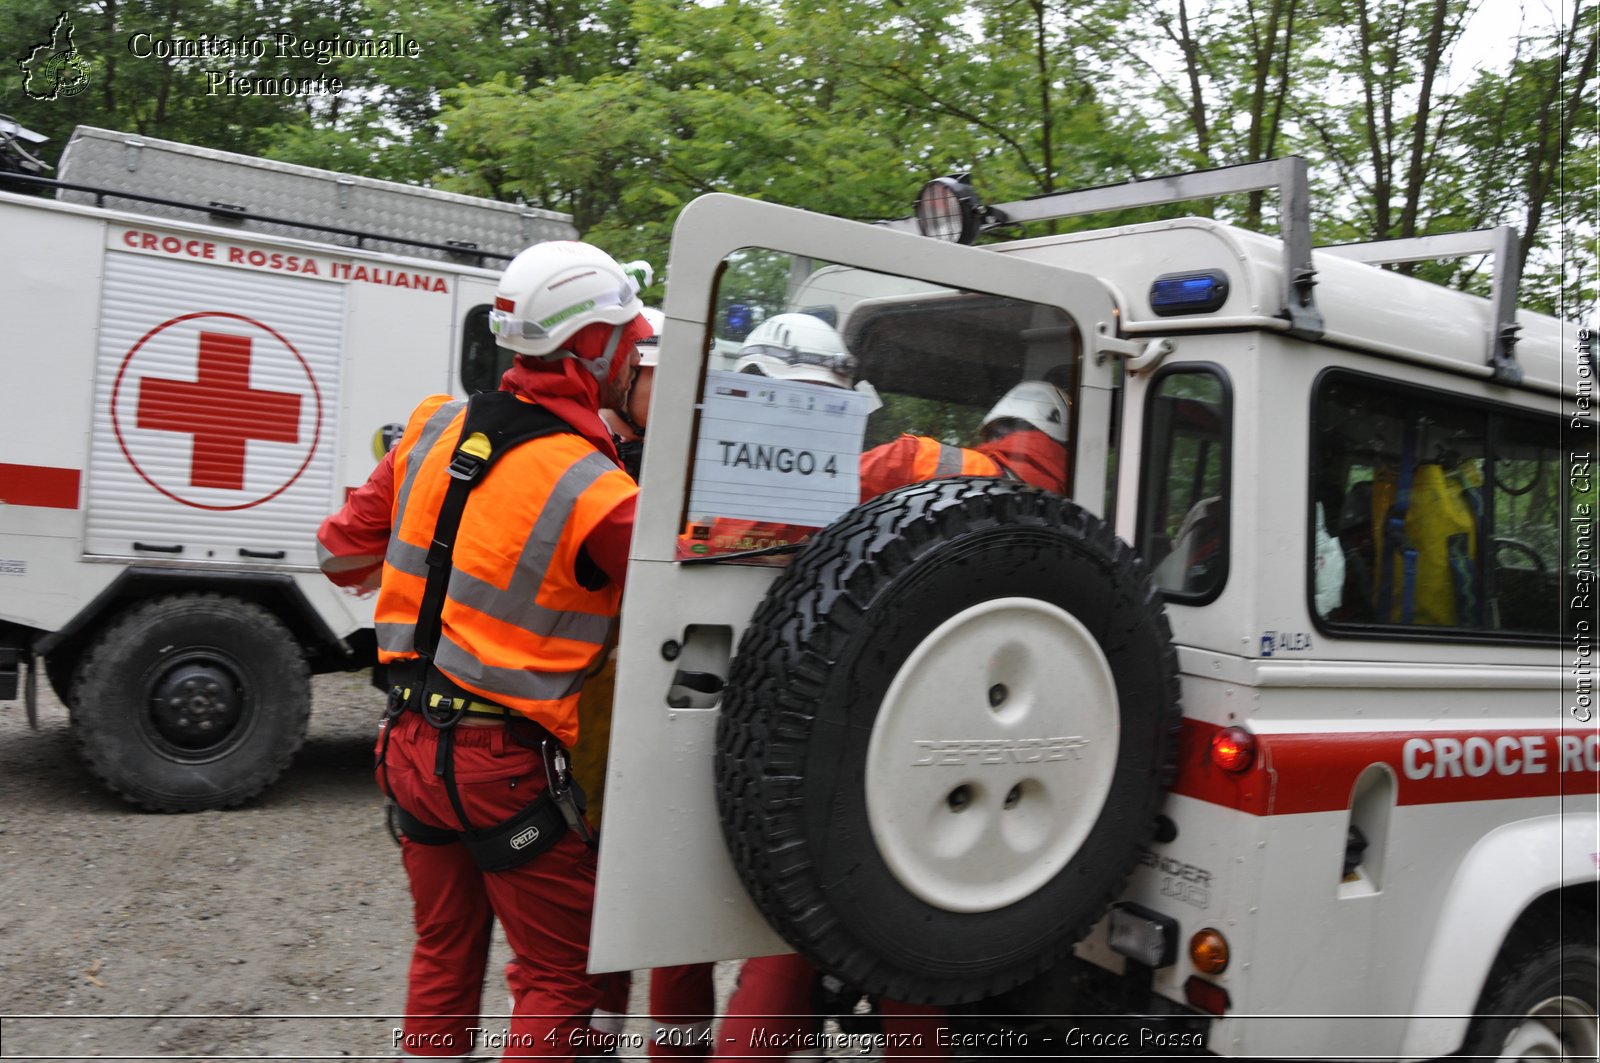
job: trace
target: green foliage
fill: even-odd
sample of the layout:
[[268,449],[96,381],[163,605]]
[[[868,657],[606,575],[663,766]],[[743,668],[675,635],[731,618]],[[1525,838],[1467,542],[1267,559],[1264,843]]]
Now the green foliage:
[[869,448],[895,439],[904,434],[927,436],[951,446],[970,446],[976,441],[985,410],[954,404],[937,399],[890,393],[882,393],[883,407],[870,418],[865,446]]
[[[1594,303],[1595,182],[1577,175],[1595,172],[1594,63],[1595,7],[1576,4],[1563,32],[1528,29],[1506,44],[1505,60],[1464,77],[1457,47],[1469,19],[1505,15],[1505,11],[1449,0],[1140,0],[1157,31],[1146,44],[1175,52],[1184,74],[1160,82],[1156,95],[1171,105],[1167,136],[1180,136],[1201,164],[1232,163],[1297,152],[1311,161],[1318,241],[1334,243],[1513,225],[1522,235],[1523,305],[1573,316]],[[1490,280],[1481,262],[1463,261],[1404,267],[1428,279],[1485,293]],[[1254,225],[1260,202],[1220,205],[1220,214]]]
[[[1487,17],[1471,0],[904,0],[502,0],[483,3],[380,0],[99,0],[70,8],[90,85],[72,100],[30,100],[14,62],[0,71],[0,110],[52,137],[51,157],[80,122],[566,210],[586,236],[617,254],[664,264],[675,213],[697,195],[722,190],[862,220],[905,215],[921,181],[965,169],[990,201],[1297,153],[1311,161],[1318,239],[1334,242],[1512,224],[1523,234],[1524,303],[1573,316],[1588,310],[1596,296],[1595,5],[1575,1],[1562,31],[1528,29],[1508,45],[1507,61],[1463,79],[1450,60],[1468,19]],[[163,59],[130,55],[129,36],[142,29],[168,37],[358,37],[403,33],[419,42],[420,59]],[[207,96],[206,70],[251,76],[338,76],[347,88],[336,97]],[[1082,220],[1096,226],[1199,211],[1270,229],[1275,205],[1260,195]],[[0,34],[17,51],[46,38],[60,9],[53,0],[14,0],[0,7]],[[1483,288],[1487,273],[1473,262],[1410,267],[1428,278]]]
[[328,97],[219,95],[206,73],[234,74],[242,78],[315,77],[332,72],[313,58],[278,59],[273,48],[262,58],[166,58],[150,53],[154,38],[209,36],[272,42],[276,33],[292,31],[306,37],[331,34],[346,16],[340,4],[289,4],[270,8],[218,0],[122,0],[67,6],[44,0],[20,0],[0,8],[0,36],[18,57],[35,45],[49,41],[54,22],[65,11],[73,29],[72,42],[87,74],[81,93],[56,99],[36,99],[24,91],[25,74],[17,62],[0,63],[0,111],[53,139],[44,153],[53,161],[78,124],[96,125],[212,147],[260,153],[270,145],[270,129],[282,121],[308,124],[323,115]]

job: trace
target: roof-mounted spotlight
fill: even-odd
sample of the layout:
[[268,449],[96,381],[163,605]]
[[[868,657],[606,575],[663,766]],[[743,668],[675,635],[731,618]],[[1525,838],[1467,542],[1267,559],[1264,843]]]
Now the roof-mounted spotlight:
[[971,245],[979,234],[1008,223],[1009,217],[999,209],[985,205],[979,198],[970,182],[971,174],[963,172],[932,179],[924,185],[917,198],[915,206],[915,219],[919,233],[925,236],[966,245]]
[[922,235],[962,244],[971,244],[990,218],[988,209],[982,204],[970,183],[970,173],[958,173],[930,180],[923,186],[916,200],[915,213],[918,228]]

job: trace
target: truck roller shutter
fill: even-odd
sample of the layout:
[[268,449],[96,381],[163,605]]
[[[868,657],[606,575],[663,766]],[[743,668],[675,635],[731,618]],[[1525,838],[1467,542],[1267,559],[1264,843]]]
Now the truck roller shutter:
[[155,254],[109,250],[106,256],[89,481],[86,550],[90,554],[279,567],[316,567],[314,534],[321,518],[335,506],[334,465],[345,286],[276,272],[168,259]]

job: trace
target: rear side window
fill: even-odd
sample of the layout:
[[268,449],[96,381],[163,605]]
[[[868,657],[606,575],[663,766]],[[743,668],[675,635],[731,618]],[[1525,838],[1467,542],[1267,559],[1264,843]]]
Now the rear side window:
[[[1312,551],[1311,591],[1318,619],[1328,628],[1391,633],[1522,636],[1553,635],[1559,631],[1566,574],[1561,540],[1565,512],[1573,503],[1574,482],[1565,473],[1559,420],[1333,372],[1319,381],[1313,411],[1313,538],[1334,545],[1333,557]],[[1343,571],[1332,585],[1326,574],[1331,562]]]
[[1144,456],[1138,524],[1139,550],[1152,568],[1154,582],[1169,600],[1204,605],[1221,593],[1227,577],[1229,550],[1229,480],[1231,437],[1231,393],[1221,368],[1210,365],[1183,365],[1164,368],[1153,382],[1147,395],[1142,452]]

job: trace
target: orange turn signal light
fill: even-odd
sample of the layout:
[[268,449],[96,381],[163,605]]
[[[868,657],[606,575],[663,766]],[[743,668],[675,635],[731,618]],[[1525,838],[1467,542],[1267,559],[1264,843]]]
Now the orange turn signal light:
[[1211,742],[1211,754],[1213,762],[1223,770],[1234,773],[1244,772],[1252,765],[1255,757],[1257,741],[1253,734],[1241,727],[1231,726],[1217,732]]
[[1195,968],[1203,973],[1213,975],[1222,973],[1228,966],[1230,955],[1228,943],[1219,930],[1208,927],[1193,933],[1189,943],[1189,953],[1191,961]]

